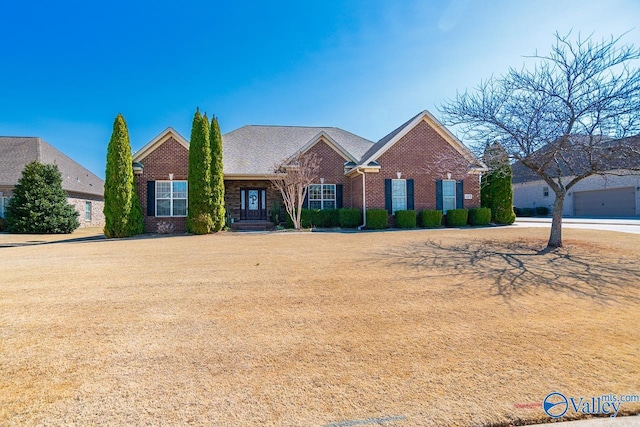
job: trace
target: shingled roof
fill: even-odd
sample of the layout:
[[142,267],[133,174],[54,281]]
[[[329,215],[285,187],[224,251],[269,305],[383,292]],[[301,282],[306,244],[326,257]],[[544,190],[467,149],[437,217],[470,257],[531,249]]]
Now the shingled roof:
[[274,166],[289,158],[309,144],[314,142],[321,136],[325,136],[356,160],[359,160],[374,143],[364,138],[338,128],[330,127],[275,126],[248,125],[223,135],[224,174],[252,175],[267,174],[273,173]]
[[[640,170],[640,135],[615,140],[607,137],[598,137],[596,142],[590,142],[590,137],[585,135],[571,135],[572,143],[561,149],[558,149],[554,143],[546,145],[534,153],[532,157],[541,159],[546,155],[553,156],[555,149],[559,151],[558,162],[551,161],[544,172],[555,178],[559,175],[563,177],[574,176],[596,169],[603,172],[609,170]],[[542,180],[537,173],[523,165],[519,160],[512,164],[512,183],[521,183]],[[609,152],[613,153],[609,159],[605,154]],[[590,153],[594,153],[594,159],[589,158]],[[599,163],[590,164],[598,159]]]
[[104,181],[88,170],[40,138],[34,137],[0,137],[0,186],[15,186],[19,179],[26,164],[35,161],[47,164],[56,164],[62,175],[62,186],[65,191],[102,197],[104,190]]

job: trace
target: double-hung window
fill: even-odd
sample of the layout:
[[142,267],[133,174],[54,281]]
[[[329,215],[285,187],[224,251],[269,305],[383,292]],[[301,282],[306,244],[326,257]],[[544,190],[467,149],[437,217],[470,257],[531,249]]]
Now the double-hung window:
[[308,207],[311,209],[336,209],[336,184],[311,184],[308,188]]
[[407,188],[405,179],[392,179],[392,214],[399,210],[407,210]]
[[92,219],[92,203],[89,201],[85,201],[85,221],[90,222]]
[[456,180],[442,180],[442,190],[443,210],[443,214],[450,210],[456,209]]
[[156,181],[156,216],[161,217],[184,217],[187,213],[187,181]]

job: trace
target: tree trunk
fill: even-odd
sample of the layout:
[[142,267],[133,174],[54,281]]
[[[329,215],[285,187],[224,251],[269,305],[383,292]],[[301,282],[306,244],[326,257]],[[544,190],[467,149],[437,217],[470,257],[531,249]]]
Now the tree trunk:
[[547,246],[549,248],[558,248],[562,247],[562,222],[564,201],[566,194],[566,190],[561,193],[556,193],[556,197],[553,208],[553,214],[550,235]]

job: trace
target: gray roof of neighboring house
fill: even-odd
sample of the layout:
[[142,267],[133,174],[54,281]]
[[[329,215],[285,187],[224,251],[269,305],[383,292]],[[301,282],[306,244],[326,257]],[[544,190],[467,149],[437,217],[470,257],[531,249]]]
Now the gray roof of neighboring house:
[[223,157],[225,174],[268,174],[273,173],[275,166],[293,155],[323,132],[357,160],[361,159],[365,153],[374,143],[364,138],[338,128],[332,127],[273,126],[272,126],[247,125],[223,135]]
[[57,164],[62,176],[62,188],[68,192],[79,193],[102,197],[104,190],[104,181],[88,170],[40,138],[34,137],[0,137],[0,185],[14,186],[18,181],[26,164],[35,161],[47,164]]
[[[611,151],[616,153],[603,164],[596,164],[592,167],[602,170],[631,169],[635,170],[640,168],[640,135],[615,140],[607,137],[600,137],[600,143],[590,142],[589,137],[584,135],[573,135],[569,138],[574,142],[566,147],[558,149],[553,143],[546,145],[531,155],[533,157],[538,156],[542,159],[546,153],[553,153],[555,148],[562,154],[558,163],[551,162],[545,170],[553,177],[557,177],[556,169],[559,168],[561,176],[572,176],[584,173],[591,169],[589,151],[594,152],[596,159]],[[529,168],[523,165],[519,160],[512,164],[512,183],[519,183],[543,180],[540,176]]]

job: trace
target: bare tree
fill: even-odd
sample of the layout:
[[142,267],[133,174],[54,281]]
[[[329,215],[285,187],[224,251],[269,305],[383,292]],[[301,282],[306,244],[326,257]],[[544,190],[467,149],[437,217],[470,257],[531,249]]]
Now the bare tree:
[[626,138],[640,133],[640,70],[631,67],[640,57],[640,50],[631,45],[619,46],[620,37],[594,42],[591,37],[571,39],[571,34],[562,37],[557,33],[550,54],[529,56],[536,62],[533,69],[511,69],[504,75],[481,82],[473,93],[465,92],[446,102],[441,108],[448,125],[459,125],[465,138],[472,139],[479,152],[488,143],[500,142],[511,159],[531,171],[532,175],[545,181],[555,193],[552,224],[548,248],[562,247],[562,211],[567,192],[577,183],[588,176],[640,172],[639,138]]
[[274,168],[276,175],[271,180],[273,187],[280,192],[287,212],[293,221],[294,229],[300,229],[301,223],[301,214],[302,206],[308,190],[308,186],[318,177],[320,158],[314,153],[303,154],[299,153],[282,162]]

